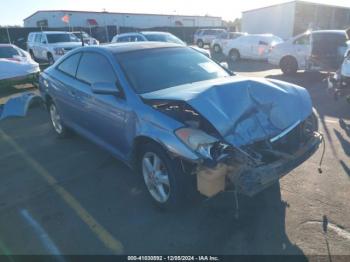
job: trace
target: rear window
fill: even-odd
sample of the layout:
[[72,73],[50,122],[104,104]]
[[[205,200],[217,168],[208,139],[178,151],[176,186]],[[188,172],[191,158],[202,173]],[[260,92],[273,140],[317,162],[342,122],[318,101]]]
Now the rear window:
[[18,50],[12,47],[0,47],[0,58],[4,58],[5,59],[9,58],[13,58],[13,57],[21,55],[18,51]]
[[313,43],[316,44],[323,42],[323,45],[338,46],[346,46],[346,41],[347,43],[348,39],[345,33],[344,34],[330,33],[316,33],[312,35],[313,41]]
[[59,64],[57,68],[61,71],[73,77],[75,77],[75,76],[80,58],[81,57],[81,53],[77,53],[79,54],[75,54],[69,57]]
[[145,36],[148,41],[165,42],[173,43],[182,45],[186,45],[185,44],[183,41],[171,34],[145,34]]

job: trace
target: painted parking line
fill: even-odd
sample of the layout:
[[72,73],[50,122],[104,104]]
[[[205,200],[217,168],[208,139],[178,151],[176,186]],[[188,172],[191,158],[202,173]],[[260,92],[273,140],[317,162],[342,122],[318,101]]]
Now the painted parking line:
[[[58,248],[46,232],[42,227],[30,214],[27,209],[21,209],[20,212],[23,217],[32,228],[39,237],[41,241],[46,248],[49,253],[53,255],[61,255],[61,253]],[[64,259],[60,259],[60,261],[64,261]]]
[[122,243],[116,239],[101,225],[96,221],[72,195],[61,186],[58,183],[54,177],[50,175],[48,171],[43,167],[34,159],[27,154],[21,147],[2,130],[0,128],[0,135],[7,143],[13,147],[16,151],[27,163],[30,166],[48,183],[54,190],[75,212],[78,216],[100,240],[106,247],[116,254],[122,254],[124,250]]

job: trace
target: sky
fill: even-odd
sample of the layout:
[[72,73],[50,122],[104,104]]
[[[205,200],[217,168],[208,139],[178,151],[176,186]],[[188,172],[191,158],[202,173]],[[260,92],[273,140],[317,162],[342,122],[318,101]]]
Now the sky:
[[[247,10],[284,2],[288,2],[288,0],[213,0],[124,0],[0,0],[0,25],[23,25],[23,19],[27,17],[38,10],[73,10],[96,11],[101,11],[105,10],[111,12],[149,13],[165,14],[194,15],[208,15],[219,16],[226,20],[232,20],[241,16],[241,12]],[[318,2],[327,4],[331,4],[350,7],[350,0],[314,0],[311,2]]]

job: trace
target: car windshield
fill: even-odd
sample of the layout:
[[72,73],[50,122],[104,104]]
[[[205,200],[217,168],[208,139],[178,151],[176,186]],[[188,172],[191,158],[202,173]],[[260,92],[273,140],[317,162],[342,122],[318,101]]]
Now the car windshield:
[[80,40],[73,34],[68,34],[65,33],[61,34],[47,34],[47,37],[48,43],[52,43],[67,42],[80,42]]
[[182,45],[185,45],[185,43],[181,40],[175,36],[170,34],[145,34],[145,36],[148,41],[163,42],[167,42],[174,43]]
[[116,57],[128,79],[132,85],[136,93],[142,94],[180,85],[230,76],[230,74],[217,64],[202,54],[189,48],[161,48],[157,49],[153,49],[129,52],[118,54],[116,54]]
[[0,58],[5,58],[3,59],[12,58],[16,56],[18,56],[22,55],[14,48],[9,46],[7,47],[0,47]]

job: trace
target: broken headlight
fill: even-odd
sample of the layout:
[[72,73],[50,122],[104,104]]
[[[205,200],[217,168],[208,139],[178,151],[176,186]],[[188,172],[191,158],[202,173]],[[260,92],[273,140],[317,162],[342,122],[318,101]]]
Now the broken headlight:
[[186,145],[191,149],[194,151],[207,158],[212,159],[211,152],[211,150],[213,146],[217,141],[218,143],[218,139],[200,130],[191,128],[181,128],[177,130],[176,129],[175,133],[178,138]]

